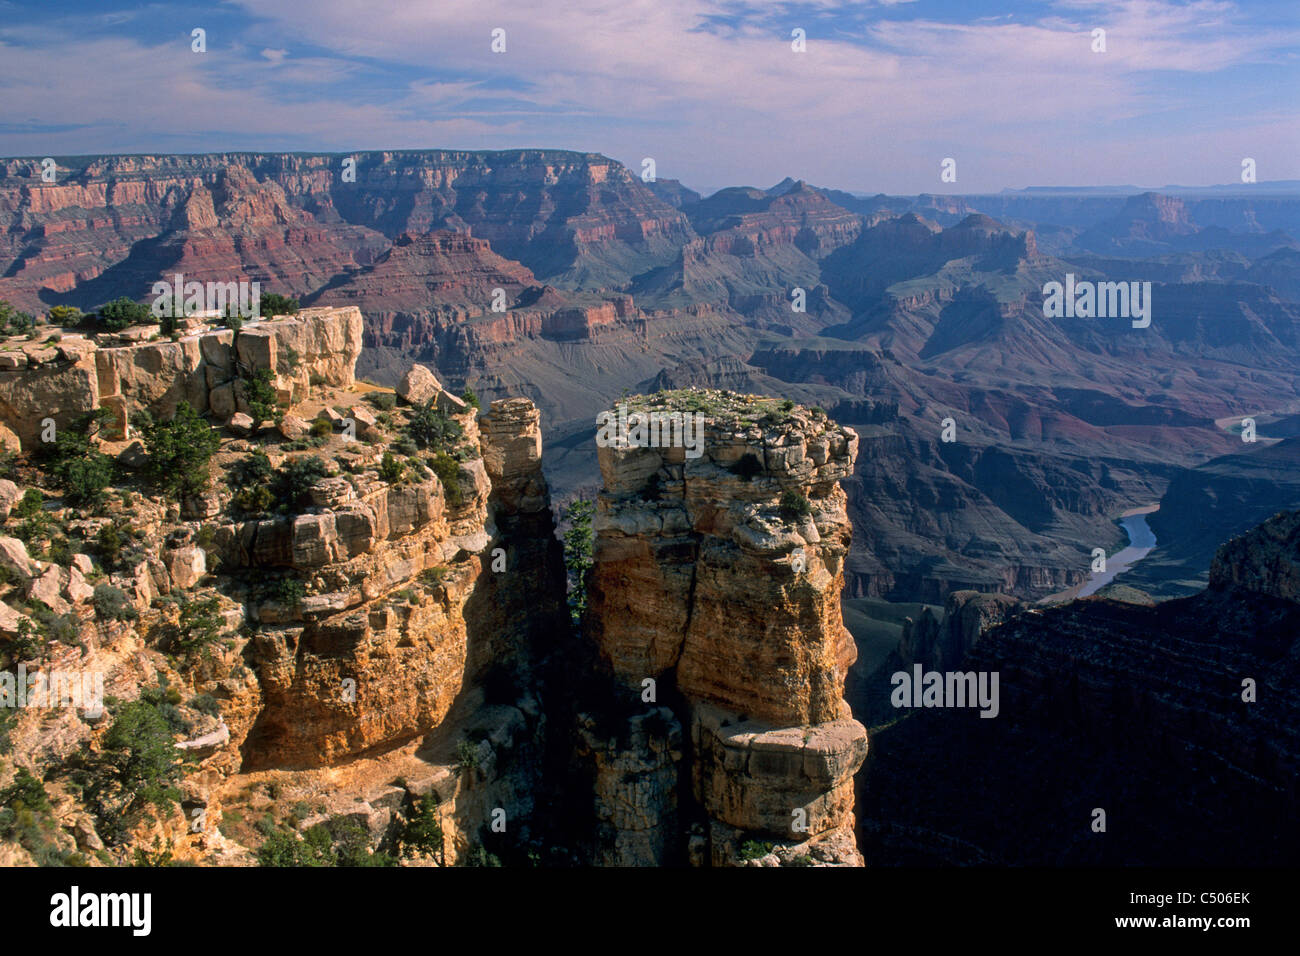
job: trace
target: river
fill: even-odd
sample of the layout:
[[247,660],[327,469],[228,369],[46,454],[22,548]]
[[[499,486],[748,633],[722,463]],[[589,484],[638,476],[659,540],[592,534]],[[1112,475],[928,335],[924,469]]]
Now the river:
[[1123,516],[1120,523],[1129,538],[1129,545],[1117,553],[1106,559],[1106,572],[1093,572],[1077,593],[1077,597],[1085,597],[1093,594],[1113,581],[1115,577],[1127,570],[1150,553],[1156,546],[1156,539],[1147,522],[1147,515],[1156,509],[1151,508]]

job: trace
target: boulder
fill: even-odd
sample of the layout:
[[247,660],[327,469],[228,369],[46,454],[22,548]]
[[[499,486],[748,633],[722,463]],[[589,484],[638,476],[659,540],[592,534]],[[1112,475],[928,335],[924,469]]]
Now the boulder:
[[164,553],[164,561],[173,586],[182,589],[187,589],[196,585],[206,572],[206,555],[203,549],[195,545],[187,545]]
[[21,496],[18,488],[13,481],[6,479],[0,479],[0,522],[7,520],[14,504],[18,501]]
[[450,415],[460,415],[465,413],[469,407],[465,401],[447,391],[440,391],[435,398],[436,407],[443,412]]
[[306,437],[309,432],[309,424],[300,417],[292,415],[285,415],[277,426],[279,432],[287,441],[297,441]]
[[21,540],[11,537],[0,537],[0,567],[6,568],[24,581],[29,580],[38,573],[38,569],[28,554],[25,544]]
[[62,598],[63,584],[61,577],[61,569],[56,565],[51,565],[45,572],[34,578],[29,582],[26,595],[28,599],[39,600],[57,614],[62,614],[70,610],[70,605]]
[[[93,597],[93,589],[86,581],[83,573],[75,563],[68,570],[69,579],[65,591],[67,597],[74,605],[89,602]],[[82,554],[76,557],[84,557]]]
[[341,476],[321,479],[311,487],[310,492],[312,503],[318,507],[327,508],[332,508],[355,499],[356,495],[351,483],[347,478]]
[[404,376],[396,389],[398,396],[412,405],[422,405],[435,398],[443,389],[435,375],[427,367],[415,364]]
[[228,423],[228,427],[234,434],[246,437],[251,436],[254,430],[254,424],[253,419],[249,415],[242,413],[235,413],[230,419]]
[[132,442],[116,456],[117,462],[128,469],[137,470],[144,468],[148,462],[148,456],[142,442],[137,440]]
[[26,621],[34,626],[34,622],[28,616],[17,611],[6,604],[0,602],[0,635],[11,638],[18,635],[20,622]]
[[228,382],[213,387],[209,394],[209,409],[215,417],[224,419],[234,415],[237,409],[237,401],[233,383]]

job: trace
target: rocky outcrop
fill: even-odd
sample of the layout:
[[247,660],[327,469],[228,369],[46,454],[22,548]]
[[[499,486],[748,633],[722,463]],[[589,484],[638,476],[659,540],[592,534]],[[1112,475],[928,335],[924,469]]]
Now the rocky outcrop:
[[[840,618],[839,599],[850,534],[839,481],[851,473],[858,437],[821,416],[775,400],[689,390],[628,400],[630,416],[637,413],[699,414],[699,445],[665,439],[663,448],[614,443],[599,448],[604,487],[598,499],[588,632],[618,684],[637,698],[653,687],[664,701],[670,692],[682,700],[661,735],[671,742],[677,726],[689,728],[692,793],[709,822],[706,852],[695,857],[717,864],[737,862],[741,839],[769,838],[797,844],[829,840],[833,830],[852,838],[852,776],[866,754],[866,737],[842,697],[843,678],[857,651]],[[666,813],[673,800],[662,790],[639,805]],[[837,862],[861,863],[852,849]],[[640,829],[654,829],[653,813]]]
[[1261,594],[1300,603],[1300,510],[1279,513],[1249,532],[1231,540],[1219,548],[1211,564],[1209,576],[1209,587],[1217,592],[1233,589]]
[[[962,670],[999,674],[1000,698],[997,718],[986,720],[961,707],[892,711],[888,726],[874,733],[872,758],[862,775],[860,812],[874,862],[1032,865],[1227,865],[1244,845],[1256,846],[1256,863],[1284,865],[1300,838],[1294,815],[1300,749],[1295,732],[1300,713],[1300,696],[1296,692],[1300,606],[1295,588],[1299,513],[1284,512],[1218,550],[1211,587],[1192,597],[1145,606],[1097,597],[1049,607],[1029,607],[985,629],[962,663]],[[890,693],[888,668],[883,668],[871,692],[883,697]],[[1107,833],[1090,829],[1097,807],[1106,811]]]
[[944,670],[958,667],[985,631],[1007,619],[1020,604],[1017,600],[1005,594],[989,594],[972,591],[955,591],[949,595],[941,618],[936,618],[927,607],[916,620],[905,618],[898,654],[906,666],[920,663],[928,670]]
[[[484,439],[489,465],[480,454],[479,432],[471,413],[462,418],[470,457],[461,463],[453,494],[435,475],[394,485],[369,476],[326,478],[313,487],[314,508],[296,517],[225,523],[215,526],[215,547],[226,570],[284,569],[307,586],[297,602],[262,598],[250,610],[261,625],[255,639],[262,700],[255,723],[242,743],[245,767],[332,765],[347,756],[396,745],[440,727],[457,699],[493,670],[504,671],[521,686],[529,668],[532,629],[551,623],[562,602],[562,575],[553,539],[521,540],[507,529],[521,516],[534,519],[540,532],[549,520],[549,499],[540,476],[540,439],[535,408],[525,400],[487,415],[492,427]],[[516,482],[533,484],[534,496],[518,496]]]
[[238,383],[264,368],[273,371],[272,383],[282,403],[302,401],[313,383],[348,389],[355,381],[355,364],[362,348],[362,318],[355,308],[305,309],[296,315],[249,323],[237,335],[230,329],[200,329],[176,340],[101,347],[81,336],[45,350],[48,356],[31,353],[20,366],[0,369],[0,417],[18,436],[25,451],[38,444],[47,417],[61,428],[79,416],[102,407],[112,412],[120,432],[135,410],[147,410],[158,417],[171,418],[181,400],[223,421],[248,408]]

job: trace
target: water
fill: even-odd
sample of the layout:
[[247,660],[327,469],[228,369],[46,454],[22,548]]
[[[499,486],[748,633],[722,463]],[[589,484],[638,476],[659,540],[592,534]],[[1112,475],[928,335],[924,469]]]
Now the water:
[[1145,514],[1134,514],[1121,519],[1120,523],[1129,538],[1129,545],[1118,553],[1107,558],[1105,572],[1093,572],[1078,592],[1077,597],[1085,597],[1093,594],[1107,585],[1117,576],[1130,568],[1153,550],[1157,542],[1154,534],[1148,526]]

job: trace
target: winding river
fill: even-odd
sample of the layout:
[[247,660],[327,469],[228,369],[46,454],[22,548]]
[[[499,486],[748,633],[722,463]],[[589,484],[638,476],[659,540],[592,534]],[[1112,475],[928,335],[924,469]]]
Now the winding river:
[[1129,545],[1117,553],[1106,558],[1106,572],[1093,572],[1077,593],[1076,597],[1085,597],[1093,594],[1107,585],[1150,553],[1156,546],[1156,539],[1147,522],[1147,515],[1156,510],[1155,506],[1132,512],[1122,517],[1120,523],[1129,538]]

